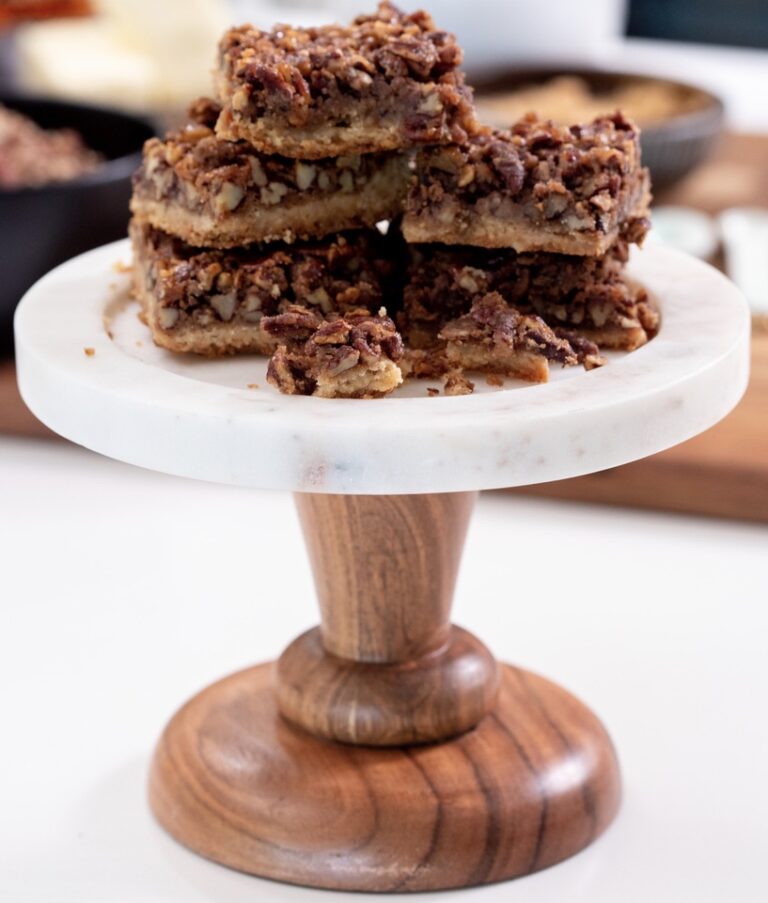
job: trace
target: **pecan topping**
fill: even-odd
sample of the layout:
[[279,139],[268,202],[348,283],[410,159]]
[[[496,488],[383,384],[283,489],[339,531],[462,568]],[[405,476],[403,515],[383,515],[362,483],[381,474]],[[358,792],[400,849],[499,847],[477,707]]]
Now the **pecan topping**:
[[440,332],[440,339],[447,342],[480,342],[507,346],[513,349],[534,352],[541,355],[549,361],[555,361],[565,366],[577,363],[577,356],[567,340],[558,338],[542,319],[534,315],[526,315],[508,305],[498,293],[491,293],[480,297],[472,306],[469,314],[448,323]]
[[[168,133],[164,139],[152,138],[145,145],[142,166],[134,175],[134,202],[147,201],[162,202],[165,206],[178,205],[195,212],[210,213],[219,222],[246,203],[276,207],[288,194],[311,192],[326,194],[359,191],[385,167],[402,159],[396,151],[325,159],[310,163],[274,154],[261,153],[243,141],[231,141],[218,138],[213,130],[221,109],[214,101],[201,97],[189,109],[190,124],[179,130]],[[403,159],[400,178],[405,182],[407,163]]]
[[[160,319],[165,329],[180,327],[186,318],[202,325],[213,321],[257,323],[264,317],[273,317],[273,329],[300,329],[314,331],[327,314],[378,310],[389,293],[393,267],[387,239],[374,230],[336,235],[318,242],[300,243],[292,246],[250,247],[227,251],[197,249],[135,220],[130,227],[135,246],[142,249],[152,286],[162,309],[176,310]],[[305,320],[311,314],[316,320]]]
[[647,191],[647,171],[641,167],[638,134],[633,125],[618,113],[581,126],[563,127],[528,116],[515,123],[510,130],[481,130],[454,146],[421,149],[417,159],[417,171],[407,204],[407,213],[417,215],[422,211],[437,208],[447,199],[456,199],[465,204],[487,203],[495,211],[505,201],[514,200],[520,215],[536,223],[547,224],[567,232],[593,231],[604,234],[626,219],[624,239],[640,243],[648,227],[647,218],[631,215]]
[[628,284],[622,273],[628,254],[626,242],[620,241],[603,257],[580,257],[543,253],[517,254],[513,251],[491,250],[458,246],[450,247],[435,245],[410,246],[411,259],[399,322],[407,337],[423,347],[434,341],[441,326],[449,319],[467,313],[476,298],[497,291],[509,304],[526,313],[535,313],[553,328],[594,329],[608,325],[626,329],[641,327],[653,335],[658,328],[658,313],[648,305],[645,291]]
[[291,394],[357,397],[377,397],[395,388],[402,378],[396,363],[403,357],[403,344],[392,320],[383,315],[373,316],[366,313],[352,313],[325,321],[320,320],[315,313],[295,306],[284,314],[263,319],[263,327],[267,333],[280,339],[281,343],[270,360],[267,377],[269,382],[285,394]]
[[[402,147],[411,142],[447,142],[463,138],[477,127],[470,95],[459,67],[463,56],[453,36],[438,29],[427,13],[404,14],[387,2],[382,2],[374,14],[357,17],[351,25],[302,28],[280,25],[268,33],[246,26],[229,30],[219,46],[220,88],[225,109],[218,128],[229,137],[251,137],[269,145],[273,119],[281,119],[283,133],[291,129],[339,128],[339,142],[354,141],[340,133],[353,121],[399,123],[403,133],[392,132],[390,147]],[[302,158],[328,156],[305,145]],[[289,142],[290,136],[280,135],[281,142]]]

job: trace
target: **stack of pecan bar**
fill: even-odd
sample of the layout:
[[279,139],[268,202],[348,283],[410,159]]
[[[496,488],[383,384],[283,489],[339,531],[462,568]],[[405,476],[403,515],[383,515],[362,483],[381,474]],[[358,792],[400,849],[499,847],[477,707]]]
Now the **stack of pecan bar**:
[[404,14],[383,2],[374,15],[358,17],[350,26],[300,29],[280,25],[268,33],[247,26],[230,30],[220,42],[215,101],[201,100],[192,105],[188,127],[146,144],[143,163],[134,180],[131,234],[135,257],[135,289],[156,342],[170,350],[215,355],[244,351],[271,354],[269,378],[282,392],[351,397],[378,397],[402,383],[403,340],[385,311],[397,304],[399,241],[375,228],[401,214],[410,176],[410,153],[418,146],[437,146],[465,140],[476,127],[470,92],[459,68],[461,54],[453,37],[437,29],[427,13]]
[[600,348],[633,350],[646,342],[658,327],[658,315],[643,289],[627,283],[623,272],[630,242],[641,242],[649,226],[647,217],[650,194],[647,171],[640,166],[638,132],[620,113],[585,125],[563,128],[528,116],[506,131],[481,129],[451,147],[420,149],[401,227],[410,249],[409,273],[400,320],[411,349],[410,366],[425,375],[456,368],[539,381],[548,379],[550,361],[566,365],[581,363],[588,369],[604,363]]
[[187,127],[147,143],[131,201],[135,291],[156,343],[173,351],[220,355],[243,351],[271,355],[268,380],[283,392],[334,397],[381,397],[399,386],[404,375],[443,377],[451,395],[470,389],[464,370],[545,381],[550,362],[591,367],[603,362],[598,347],[635,348],[654,332],[657,316],[643,293],[623,279],[628,243],[641,240],[647,228],[648,182],[639,160],[637,131],[619,115],[569,130],[525,119],[506,132],[493,132],[477,123],[456,40],[422,11],[407,16],[385,1],[374,14],[358,17],[351,25],[301,29],[278,25],[269,33],[247,26],[229,30],[220,43],[214,99],[194,102]]

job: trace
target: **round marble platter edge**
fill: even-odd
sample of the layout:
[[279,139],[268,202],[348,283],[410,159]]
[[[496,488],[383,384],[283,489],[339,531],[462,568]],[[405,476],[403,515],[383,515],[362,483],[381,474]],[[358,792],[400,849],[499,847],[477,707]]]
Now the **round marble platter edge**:
[[93,250],[60,266],[31,288],[18,307],[15,324],[18,379],[23,399],[40,420],[62,436],[101,454],[152,470],[209,481],[269,489],[350,494],[402,494],[502,488],[568,478],[624,464],[678,444],[714,425],[738,403],[748,380],[750,319],[746,300],[726,277],[706,264],[658,244],[633,253],[628,274],[647,288],[662,309],[662,329],[650,343],[631,353],[610,353],[608,365],[586,373],[582,368],[553,369],[550,383],[535,385],[507,379],[503,388],[491,388],[480,378],[474,395],[428,398],[424,381],[413,381],[381,401],[282,396],[266,382],[266,359],[250,355],[214,360],[174,354],[155,347],[129,296],[129,247],[126,240]]

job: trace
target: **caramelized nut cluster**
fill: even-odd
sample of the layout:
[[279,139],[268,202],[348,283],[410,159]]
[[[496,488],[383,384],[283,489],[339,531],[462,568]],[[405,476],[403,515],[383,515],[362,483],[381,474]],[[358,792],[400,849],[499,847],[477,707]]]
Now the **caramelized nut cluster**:
[[182,204],[187,210],[198,211],[207,207],[220,218],[238,209],[247,196],[266,206],[278,206],[288,194],[312,191],[324,194],[351,194],[362,189],[394,154],[384,152],[380,154],[349,154],[317,161],[294,160],[275,154],[260,153],[243,141],[229,141],[218,138],[212,128],[221,109],[212,101],[203,98],[191,106],[192,123],[183,129],[168,134],[165,139],[153,138],[146,142],[142,166],[133,177],[135,197]]
[[[294,306],[280,315],[265,318],[262,325],[266,333],[280,343],[270,360],[267,377],[270,383],[286,394],[313,395],[324,382],[328,386],[350,371],[360,369],[359,383],[348,383],[354,387],[352,394],[362,397],[376,392],[375,384],[367,380],[368,375],[376,377],[384,362],[396,363],[403,357],[403,343],[393,321],[384,315],[383,311],[375,317],[364,311],[351,311],[344,316],[325,320],[304,307]],[[397,381],[401,379],[398,370]]]
[[[409,209],[440,203],[446,195],[471,203],[495,193],[504,198],[526,203],[544,220],[560,220],[566,229],[608,231],[610,218],[638,177],[647,178],[639,168],[639,135],[634,125],[621,114],[601,117],[586,125],[565,127],[538,120],[533,114],[523,118],[508,131],[485,129],[462,144],[420,150],[415,188],[409,202]],[[633,226],[632,240],[639,241],[649,226],[648,221],[641,217]]]
[[325,315],[354,309],[377,310],[384,303],[394,264],[382,238],[375,230],[350,233],[322,242],[300,244],[288,251],[278,246],[246,248],[226,252],[195,249],[161,232],[135,222],[132,227],[135,246],[146,248],[149,287],[158,299],[161,325],[170,330],[191,316],[198,325],[236,320],[245,323],[259,323],[263,316],[276,314],[287,305],[300,303]]
[[646,292],[629,284],[622,273],[629,252],[626,243],[620,240],[604,257],[580,257],[542,253],[517,254],[512,251],[487,250],[479,248],[426,245],[412,247],[408,282],[404,291],[404,308],[399,320],[408,337],[413,329],[423,336],[434,335],[445,321],[467,312],[476,298],[491,292],[498,292],[506,302],[524,311],[540,314],[552,327],[579,328],[601,328],[608,324],[624,329],[641,327],[653,335],[658,327],[658,314],[649,303]]

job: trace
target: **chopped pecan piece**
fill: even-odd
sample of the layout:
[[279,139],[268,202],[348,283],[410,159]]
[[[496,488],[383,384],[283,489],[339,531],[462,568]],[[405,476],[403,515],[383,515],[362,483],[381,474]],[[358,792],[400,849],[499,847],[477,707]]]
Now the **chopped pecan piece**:
[[269,382],[285,394],[314,395],[321,397],[374,398],[388,394],[402,382],[402,374],[397,364],[403,356],[403,344],[392,320],[383,315],[373,316],[362,313],[354,313],[324,321],[313,312],[292,307],[287,313],[264,319],[264,331],[282,341],[270,360],[267,377]]
[[460,371],[451,371],[444,377],[444,391],[446,396],[456,396],[472,394],[474,390],[474,383],[470,380]]
[[475,245],[483,247],[597,256],[604,254],[619,237],[639,244],[648,228],[649,183],[647,170],[641,166],[638,129],[619,112],[581,126],[563,127],[529,116],[516,123],[509,131],[482,129],[456,145],[420,149],[402,227],[407,241]]
[[477,127],[469,89],[459,68],[462,54],[453,36],[437,28],[428,13],[404,14],[388,2],[382,2],[375,13],[358,17],[351,25],[302,28],[279,25],[268,33],[249,26],[231,29],[220,42],[217,81],[223,111],[216,126],[222,137],[246,140],[260,150],[305,159],[317,159],[342,154],[397,149],[425,143],[445,143],[462,140]]
[[438,336],[445,344],[446,359],[461,370],[496,373],[542,383],[548,379],[548,362],[558,362],[564,367],[578,363],[576,354],[568,341],[561,339],[537,316],[524,314],[507,304],[499,293],[490,293],[477,299],[467,314],[447,323]]
[[403,309],[399,315],[399,324],[410,345],[423,348],[436,344],[438,331],[447,320],[468,312],[474,300],[492,291],[499,292],[507,302],[523,312],[537,314],[551,327],[576,331],[601,346],[631,350],[646,342],[658,329],[659,318],[645,291],[629,283],[624,277],[623,268],[628,255],[626,243],[620,241],[603,257],[582,257],[542,253],[519,254],[511,250],[490,250],[472,247],[428,245],[412,246]]
[[553,330],[558,338],[566,340],[571,346],[577,357],[579,363],[583,365],[586,370],[590,370],[604,366],[607,362],[606,358],[600,354],[599,348],[597,344],[589,339],[570,330],[559,328]]

